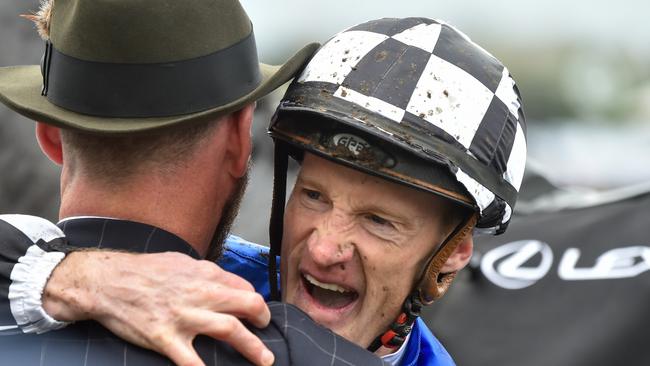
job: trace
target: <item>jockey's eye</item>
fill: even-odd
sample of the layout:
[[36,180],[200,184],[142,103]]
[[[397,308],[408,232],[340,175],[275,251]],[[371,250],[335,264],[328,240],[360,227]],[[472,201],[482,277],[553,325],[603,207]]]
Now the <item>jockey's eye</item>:
[[313,190],[307,189],[303,189],[303,193],[305,194],[307,198],[314,200],[320,200],[322,196],[320,192]]

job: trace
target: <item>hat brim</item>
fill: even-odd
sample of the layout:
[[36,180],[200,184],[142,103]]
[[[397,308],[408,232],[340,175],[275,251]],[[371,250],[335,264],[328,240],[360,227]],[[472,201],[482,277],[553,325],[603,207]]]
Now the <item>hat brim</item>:
[[0,101],[18,113],[30,119],[63,128],[73,129],[90,133],[103,134],[110,134],[133,133],[162,128],[183,123],[192,123],[212,120],[218,117],[235,111],[259,99],[268,94],[293,78],[297,73],[311,57],[318,47],[319,43],[311,43],[304,47],[280,66],[275,66],[260,64],[260,70],[262,74],[262,81],[256,89],[236,100],[221,106],[196,113],[166,117],[144,118],[110,118],[85,115],[59,107],[49,102],[46,97],[41,95],[42,83],[42,75],[39,66],[16,66],[0,68]]

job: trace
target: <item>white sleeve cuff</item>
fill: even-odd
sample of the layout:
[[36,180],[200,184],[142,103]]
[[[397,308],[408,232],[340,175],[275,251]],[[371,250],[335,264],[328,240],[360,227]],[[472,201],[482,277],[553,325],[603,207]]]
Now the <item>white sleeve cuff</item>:
[[42,306],[42,294],[46,283],[54,269],[66,255],[61,252],[46,252],[36,245],[31,245],[23,257],[19,258],[18,263],[14,266],[10,276],[12,282],[9,288],[9,298],[11,311],[18,325],[24,333],[41,333],[65,327],[71,323],[58,321],[47,314]]

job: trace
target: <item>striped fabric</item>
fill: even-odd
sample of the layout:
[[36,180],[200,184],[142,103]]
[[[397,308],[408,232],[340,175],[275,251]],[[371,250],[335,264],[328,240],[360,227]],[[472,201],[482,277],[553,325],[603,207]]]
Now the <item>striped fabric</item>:
[[[442,140],[463,151],[472,159],[498,173],[498,179],[505,181],[515,190],[519,189],[523,175],[526,154],[525,123],[518,90],[507,69],[494,57],[452,26],[444,22],[423,18],[383,19],[368,22],[348,29],[336,35],[319,50],[298,79],[298,83],[317,83],[323,92],[348,101],[402,125],[420,135],[425,134]],[[504,199],[480,183],[480,178],[459,168],[453,172],[474,198],[482,212],[478,227],[489,232],[502,232],[510,219],[512,208]]]

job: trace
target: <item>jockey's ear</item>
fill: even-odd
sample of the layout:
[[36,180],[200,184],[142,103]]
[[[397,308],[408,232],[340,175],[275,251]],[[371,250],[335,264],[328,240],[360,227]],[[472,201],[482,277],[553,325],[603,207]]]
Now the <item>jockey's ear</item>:
[[462,241],[460,243],[449,257],[443,266],[440,272],[443,273],[449,273],[458,271],[466,266],[471,258],[473,251],[473,235],[466,235],[466,238]]

